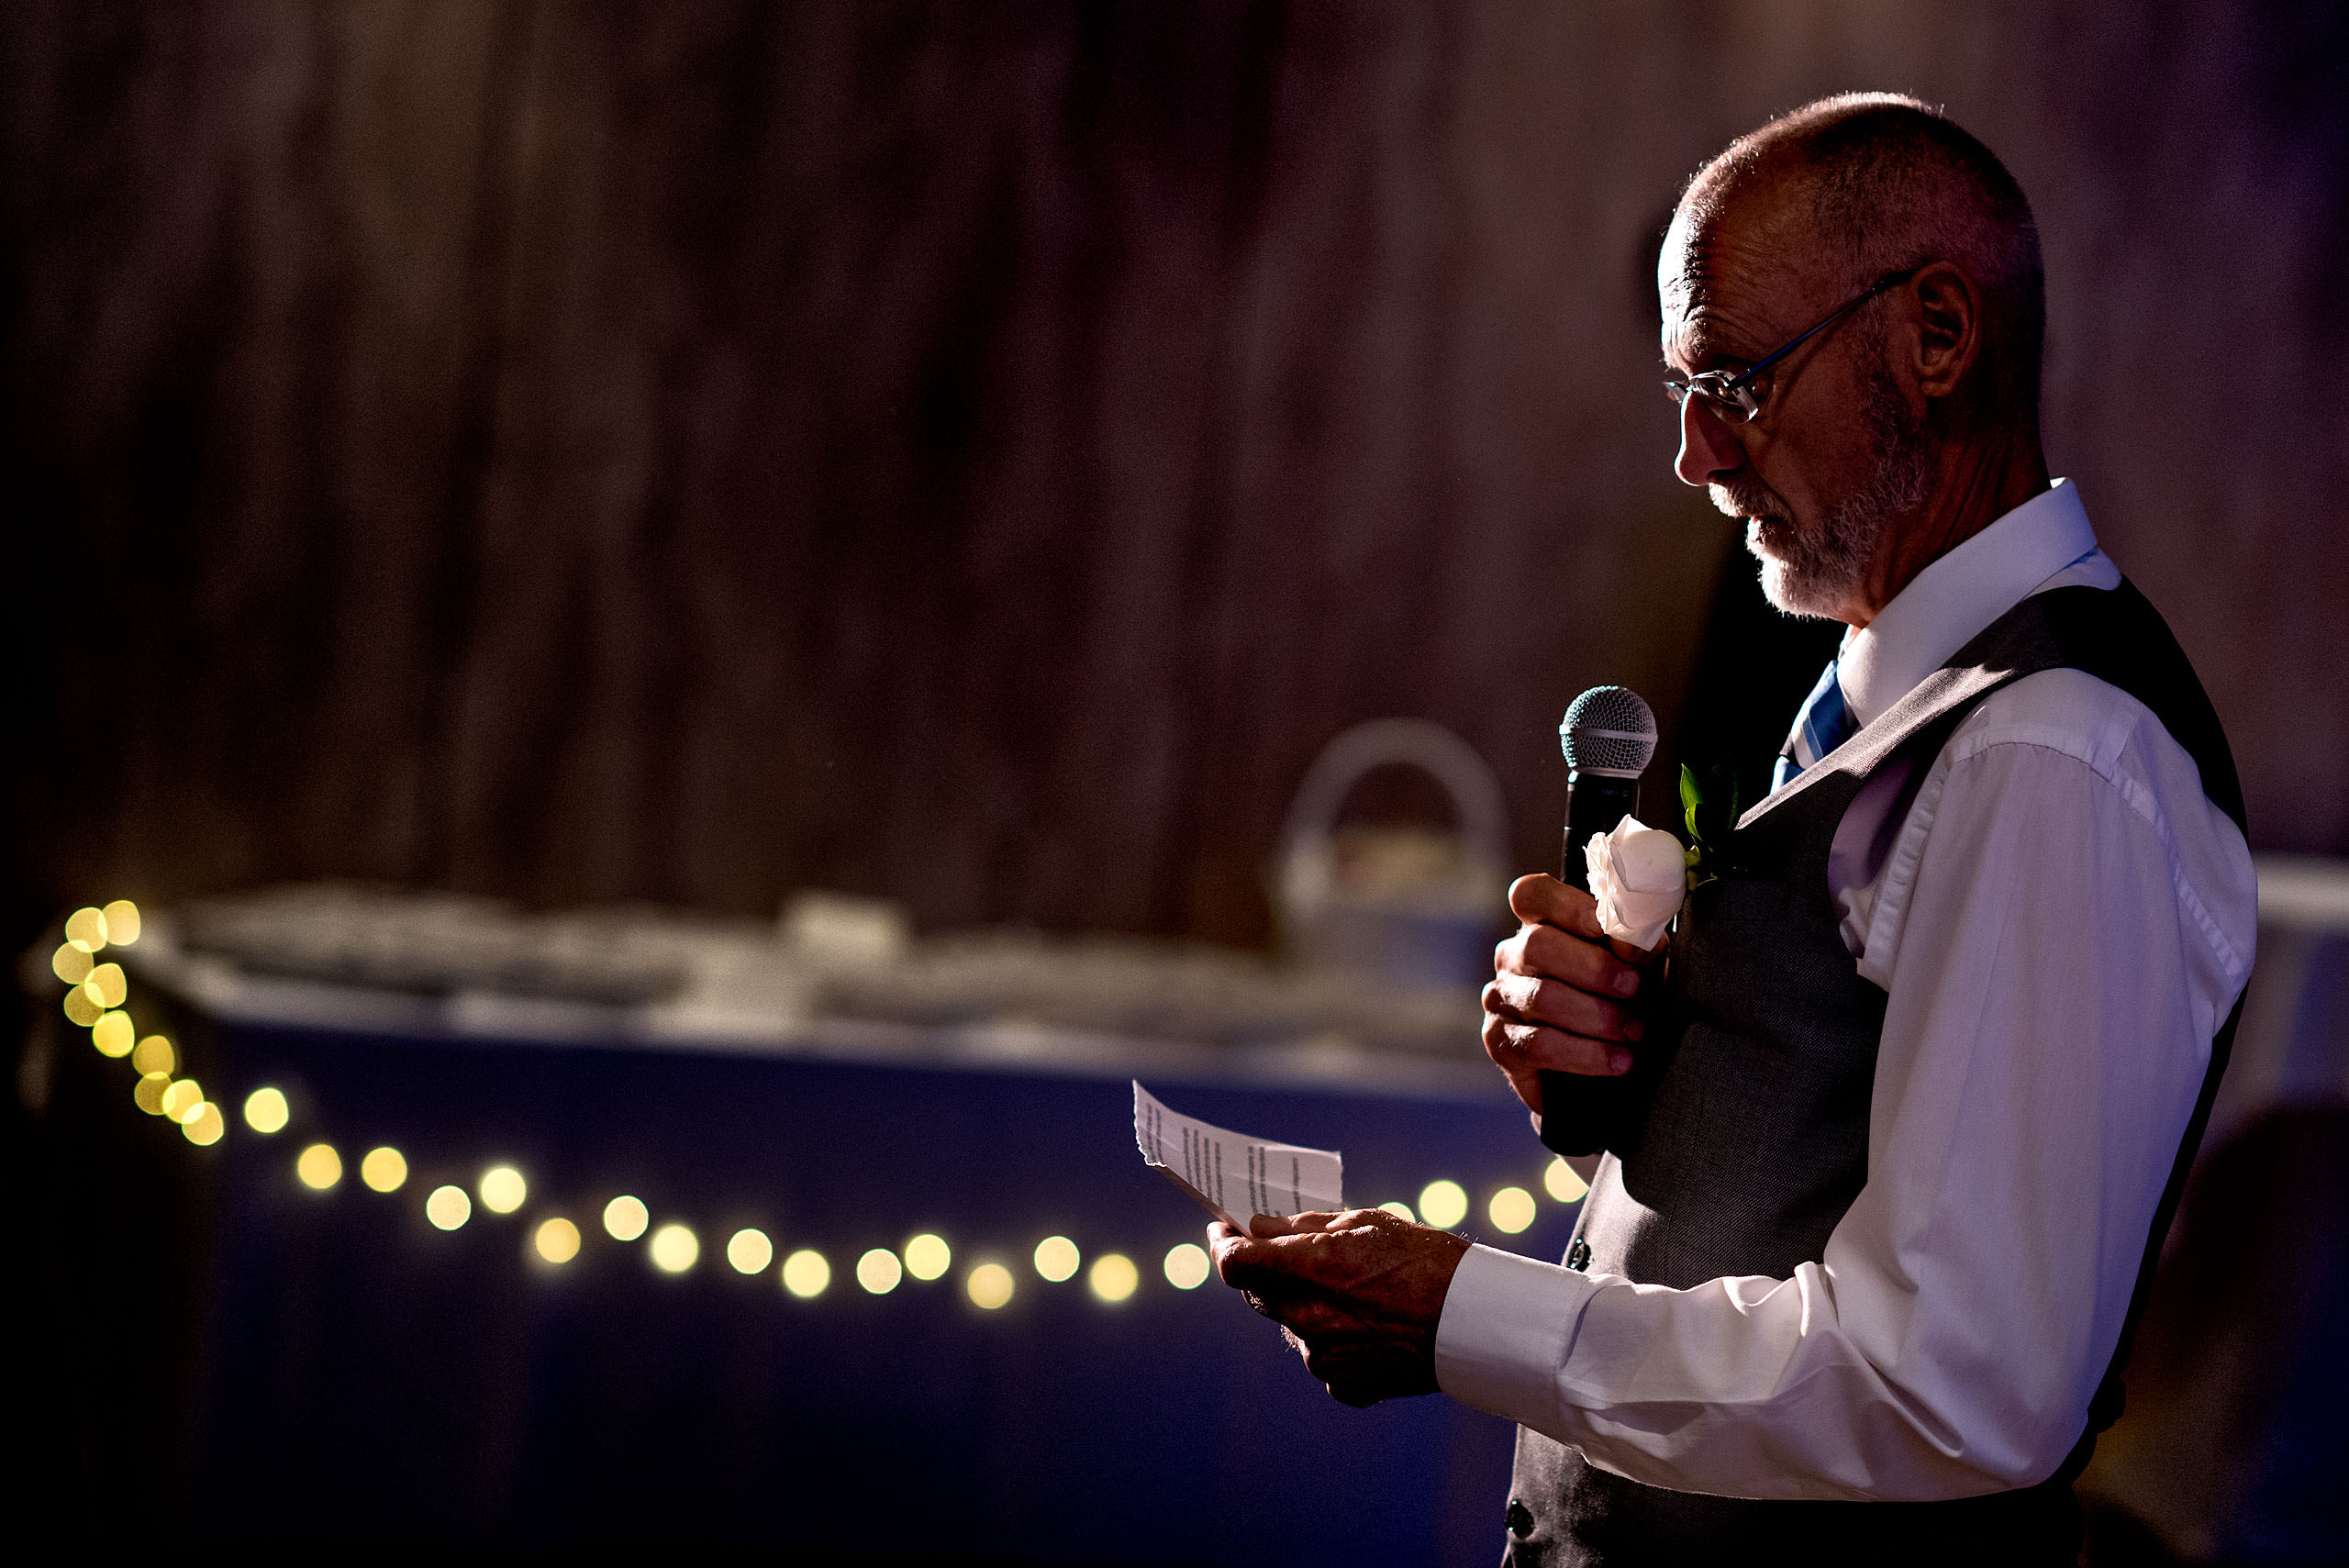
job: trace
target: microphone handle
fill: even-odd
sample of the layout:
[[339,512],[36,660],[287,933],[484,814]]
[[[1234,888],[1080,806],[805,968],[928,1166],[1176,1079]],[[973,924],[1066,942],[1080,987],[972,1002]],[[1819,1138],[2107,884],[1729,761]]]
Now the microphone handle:
[[[1598,1152],[1630,1116],[1636,1114],[1639,1093],[1631,1083],[1635,1073],[1609,1077],[1544,1070],[1539,1073],[1543,1106],[1540,1141],[1557,1153],[1578,1156]],[[1639,779],[1575,771],[1569,774],[1569,795],[1559,880],[1588,892],[1586,843],[1593,835],[1610,832],[1626,815],[1637,815]]]

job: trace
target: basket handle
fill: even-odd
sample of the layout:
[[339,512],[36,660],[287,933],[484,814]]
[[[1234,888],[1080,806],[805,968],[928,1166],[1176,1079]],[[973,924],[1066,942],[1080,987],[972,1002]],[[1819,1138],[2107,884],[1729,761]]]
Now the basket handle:
[[1397,764],[1416,766],[1435,778],[1451,797],[1472,864],[1483,874],[1497,875],[1507,859],[1507,815],[1500,784],[1489,763],[1452,730],[1425,718],[1394,717],[1364,722],[1341,733],[1326,745],[1308,771],[1288,812],[1282,835],[1281,862],[1286,866],[1302,852],[1327,856],[1339,809],[1356,783],[1374,768]]

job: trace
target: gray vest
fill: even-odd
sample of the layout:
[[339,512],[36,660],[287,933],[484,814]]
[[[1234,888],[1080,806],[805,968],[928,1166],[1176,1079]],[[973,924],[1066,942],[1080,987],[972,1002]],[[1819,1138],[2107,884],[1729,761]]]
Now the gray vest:
[[[1840,935],[1826,873],[1829,851],[1841,818],[1867,777],[1898,753],[1927,764],[1981,699],[2019,678],[2049,668],[2077,667],[2142,700],[2199,766],[2205,794],[2241,826],[2241,792],[2219,722],[2183,654],[2152,606],[2128,584],[2114,591],[2065,588],[2025,599],[1890,710],[1742,819],[1720,856],[1719,876],[1696,890],[1675,930],[1664,1028],[1642,1051],[1568,1255],[1568,1265],[1681,1288],[1726,1275],[1790,1276],[1798,1263],[1816,1260],[1865,1181],[1869,1113],[1886,994],[1861,977]],[[1520,1429],[1508,1518],[1510,1565],[1690,1562],[1783,1540],[1815,1562],[2073,1562],[2081,1530],[2069,1485],[2120,1408],[2119,1369],[2232,1040],[2232,1016],[2215,1040],[2206,1081],[2153,1227],[2127,1324],[2070,1459],[2040,1485],[1944,1503],[1758,1501],[1673,1492],[1600,1472],[1550,1438]]]

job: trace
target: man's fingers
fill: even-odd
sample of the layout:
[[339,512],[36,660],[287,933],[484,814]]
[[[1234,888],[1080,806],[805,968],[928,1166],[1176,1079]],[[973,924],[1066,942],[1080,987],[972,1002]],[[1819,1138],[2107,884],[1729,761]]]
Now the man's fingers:
[[[1211,1261],[1224,1284],[1268,1299],[1282,1308],[1310,1278],[1308,1264],[1310,1256],[1302,1247],[1324,1233],[1318,1225],[1303,1232],[1248,1235],[1218,1221],[1209,1226]],[[1286,1227],[1291,1220],[1325,1219],[1330,1216],[1257,1217],[1251,1223],[1259,1227]]]
[[1605,938],[1598,920],[1595,899],[1587,893],[1543,873],[1518,878],[1508,889],[1508,903],[1513,915],[1525,923],[1553,926],[1598,942]]
[[1488,1056],[1500,1070],[1521,1104],[1538,1118],[1542,1113],[1543,1102],[1538,1068],[1523,1059],[1522,1054],[1502,1035],[1505,1020],[1488,1017],[1484,1027],[1483,1041]]
[[1608,945],[1577,937],[1550,926],[1529,924],[1496,946],[1493,964],[1497,974],[1514,974],[1554,980],[1596,995],[1622,999],[1635,995],[1646,979],[1642,967],[1623,962]]
[[1587,893],[1543,874],[1520,878],[1509,888],[1509,907],[1524,926],[1545,928],[1581,940],[1624,963],[1639,968],[1651,967],[1662,960],[1668,940],[1647,951],[1606,935],[1598,921],[1596,900]]
[[1644,1025],[1621,1003],[1555,981],[1506,972],[1497,976],[1486,1003],[1487,1010],[1520,1022],[1550,1025],[1572,1034],[1620,1042],[1637,1041],[1643,1034]]
[[1562,984],[1519,974],[1503,973],[1486,988],[1482,1000],[1486,1018],[1482,1036],[1489,1056],[1515,1081],[1518,1074],[1546,1069],[1598,1076],[1616,1075],[1629,1069],[1631,1059],[1625,1046],[1642,1038],[1645,1026],[1620,1005]]
[[1208,1227],[1209,1254],[1219,1278],[1226,1284],[1245,1290],[1253,1281],[1252,1266],[1260,1262],[1261,1251],[1266,1245],[1219,1220]]
[[1210,1228],[1210,1254],[1219,1277],[1228,1284],[1266,1297],[1284,1321],[1294,1321],[1293,1309],[1299,1301],[1328,1292],[1341,1290],[1361,1278],[1366,1261],[1379,1255],[1364,1249],[1393,1244],[1376,1235],[1381,1231],[1407,1231],[1414,1229],[1388,1213],[1376,1210],[1350,1210],[1335,1213],[1310,1213],[1289,1217],[1275,1223],[1295,1228],[1285,1234],[1248,1236],[1219,1222]]
[[[1623,1045],[1567,1033],[1553,1026],[1527,1023],[1498,1013],[1488,1013],[1482,1037],[1488,1055],[1517,1085],[1521,1075],[1539,1084],[1532,1075],[1543,1070],[1596,1077],[1618,1076],[1630,1070],[1634,1057]],[[1518,1092],[1530,1109],[1541,1109],[1520,1085]]]
[[1358,1211],[1306,1211],[1288,1216],[1255,1215],[1250,1221],[1250,1231],[1256,1239],[1269,1239],[1282,1236],[1305,1234],[1345,1227],[1348,1216]]

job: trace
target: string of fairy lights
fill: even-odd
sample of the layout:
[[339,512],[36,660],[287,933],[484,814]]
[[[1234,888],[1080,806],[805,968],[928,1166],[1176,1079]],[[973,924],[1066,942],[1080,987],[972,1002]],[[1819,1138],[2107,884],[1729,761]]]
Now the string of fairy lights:
[[[141,1111],[174,1125],[190,1143],[206,1148],[223,1140],[229,1119],[193,1077],[180,1076],[178,1050],[164,1034],[139,1035],[127,1009],[128,984],[122,965],[101,955],[138,942],[142,920],[134,902],[119,900],[77,910],[64,923],[65,940],[51,956],[52,972],[66,984],[62,1011],[104,1057],[127,1060],[137,1075],[131,1097]],[[595,1222],[612,1242],[643,1245],[651,1266],[672,1276],[692,1272],[702,1261],[702,1237],[682,1220],[653,1225],[650,1207],[634,1195],[619,1194],[604,1202]],[[833,1284],[833,1263],[820,1250],[800,1246],[781,1258],[774,1240],[757,1228],[741,1228],[728,1238],[722,1254],[727,1266],[747,1277],[775,1270],[783,1291],[804,1300],[823,1296]],[[1092,1296],[1111,1306],[1131,1298],[1143,1284],[1142,1268],[1124,1252],[1102,1251],[1087,1263],[1078,1244],[1063,1235],[1039,1240],[1028,1261],[1046,1284],[1065,1284],[1082,1273]],[[531,1200],[529,1178],[511,1163],[484,1168],[471,1190],[453,1183],[437,1185],[423,1196],[424,1218],[443,1232],[464,1228],[478,1207],[496,1216],[518,1215]],[[907,1280],[937,1282],[953,1269],[955,1251],[945,1237],[923,1231],[896,1248],[873,1247],[860,1254],[851,1270],[855,1284],[870,1296],[888,1295]],[[568,1213],[538,1214],[529,1229],[529,1252],[542,1267],[560,1268],[578,1257],[590,1238]],[[1378,1207],[1446,1229],[1465,1220],[1472,1202],[1463,1184],[1442,1177],[1421,1187],[1416,1207],[1397,1199]],[[991,1312],[1009,1305],[1019,1288],[1018,1271],[996,1258],[974,1260],[962,1276],[963,1290],[974,1306]],[[250,1133],[273,1139],[292,1127],[295,1108],[281,1087],[264,1084],[245,1095],[240,1118]],[[330,1193],[345,1180],[344,1153],[327,1141],[301,1146],[293,1162],[295,1179],[313,1193]],[[410,1166],[402,1151],[387,1145],[372,1148],[358,1160],[357,1180],[376,1195],[395,1195],[409,1187]],[[1529,1187],[1508,1184],[1488,1195],[1484,1213],[1495,1229],[1511,1236],[1528,1229],[1539,1216],[1539,1200]],[[1197,1290],[1213,1272],[1205,1249],[1188,1241],[1167,1250],[1157,1272],[1176,1290]],[[1587,1187],[1563,1160],[1553,1158],[1537,1184],[1544,1195],[1561,1206],[1579,1202]]]

